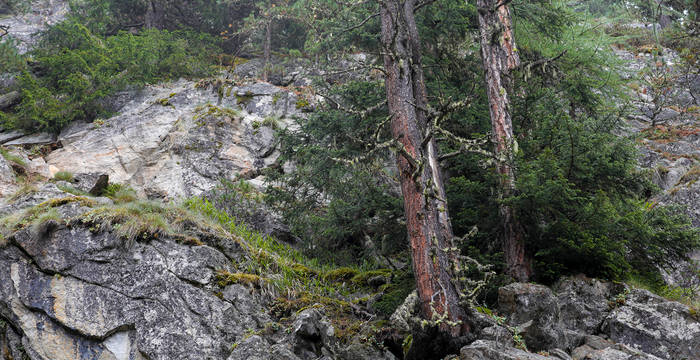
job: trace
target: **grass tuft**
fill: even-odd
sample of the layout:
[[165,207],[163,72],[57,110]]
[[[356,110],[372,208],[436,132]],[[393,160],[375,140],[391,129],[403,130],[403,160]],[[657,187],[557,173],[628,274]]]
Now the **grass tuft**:
[[16,214],[9,215],[0,219],[0,236],[7,238],[13,233],[29,226],[37,228],[42,224],[50,220],[60,221],[62,220],[56,209],[56,208],[69,203],[78,203],[83,206],[92,207],[98,204],[93,200],[83,197],[79,197],[71,196],[62,198],[48,200],[28,209]]
[[[647,290],[671,301],[675,301],[684,304],[690,308],[691,315],[700,312],[700,288],[688,288],[675,286],[671,286],[657,282],[652,281],[640,276],[634,276],[625,281],[628,285],[634,288]],[[700,276],[700,273],[695,275]]]
[[117,204],[122,204],[136,201],[138,198],[136,191],[132,188],[128,186],[122,184],[114,183],[110,183],[103,192],[103,195],[111,199]]
[[15,164],[23,167],[26,166],[26,162],[19,156],[11,153],[7,150],[3,148],[0,147],[0,155],[8,161]]
[[73,178],[73,174],[69,172],[65,171],[60,171],[55,174],[54,177],[55,180],[60,181],[72,182]]

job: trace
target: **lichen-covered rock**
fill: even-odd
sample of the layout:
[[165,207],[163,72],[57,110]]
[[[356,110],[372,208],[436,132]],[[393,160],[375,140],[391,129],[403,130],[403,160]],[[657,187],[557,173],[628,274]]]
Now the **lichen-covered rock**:
[[390,318],[390,322],[394,328],[404,332],[410,332],[418,312],[419,299],[416,291],[412,291],[404,300],[404,301],[395,311]]
[[657,357],[621,344],[616,344],[596,336],[589,335],[585,337],[585,343],[572,351],[572,359],[575,360],[661,360]]
[[[231,259],[212,247],[183,245],[167,239],[153,239],[147,243],[136,242],[131,248],[126,248],[122,239],[108,232],[95,232],[78,224],[70,226],[56,225],[39,236],[30,229],[22,230],[11,238],[11,245],[0,250],[0,315],[21,331],[26,351],[35,353],[32,359],[50,360],[73,359],[125,359],[121,354],[143,354],[146,359],[226,359],[233,343],[249,329],[260,329],[270,321],[256,298],[246,288],[237,288],[235,303],[231,295],[218,297],[213,285],[215,269],[230,269]],[[221,243],[222,248],[234,248]],[[231,240],[215,239],[222,243]]]
[[676,302],[668,301],[645,290],[636,289],[632,291],[627,297],[624,305],[613,310],[605,320],[602,330],[612,341],[628,345],[639,350],[664,359],[681,359],[696,360],[700,359],[700,324],[696,315],[686,306]]
[[5,17],[0,17],[0,25],[5,25],[9,27],[9,35],[18,40],[18,49],[20,53],[24,53],[33,47],[37,39],[36,34],[46,28],[47,26],[55,24],[65,19],[69,11],[68,1],[62,0],[48,0],[44,1],[33,1],[28,12],[22,14]]
[[348,346],[341,350],[338,359],[345,360],[397,360],[396,356],[387,350],[382,350],[369,346],[355,343]]
[[564,325],[561,320],[561,316],[557,299],[549,288],[541,285],[525,283],[514,283],[499,289],[498,303],[500,312],[508,315],[507,321],[509,325],[518,328],[522,335],[528,348],[536,351],[557,348],[569,348]]
[[624,290],[624,285],[610,282],[602,282],[596,279],[587,278],[583,276],[576,276],[562,279],[554,285],[553,289],[556,295],[563,324],[567,329],[583,334],[592,334],[597,333],[603,321],[610,311],[609,301]]
[[19,101],[21,97],[18,91],[13,91],[6,94],[0,94],[0,109],[3,110],[13,105]]
[[254,335],[236,344],[232,353],[227,360],[266,360],[270,359],[289,360],[300,360],[297,356],[284,346],[276,345],[272,345],[262,337],[257,335]]
[[67,171],[77,175],[85,173],[105,173],[113,183],[125,183],[151,198],[175,198],[199,195],[214,188],[221,178],[232,180],[242,174],[259,174],[259,170],[273,164],[279,155],[275,150],[276,142],[271,128],[275,126],[285,127],[287,117],[302,115],[297,107],[295,94],[266,83],[257,83],[239,86],[213,85],[202,87],[193,82],[183,80],[175,83],[151,86],[131,94],[131,100],[121,107],[121,113],[115,117],[91,124],[77,123],[65,129],[59,136],[63,147],[46,156],[47,164],[58,171]]
[[10,164],[4,157],[0,155],[0,199],[7,197],[14,193],[18,188],[16,181],[15,174]]
[[0,216],[4,216],[41,203],[49,199],[73,196],[61,190],[53,183],[44,183],[32,188],[31,187],[24,193],[17,195],[11,202],[9,198],[0,199]]
[[324,347],[327,353],[335,347],[334,329],[327,319],[317,310],[313,309],[307,309],[298,314],[292,326],[292,345],[294,348],[294,352],[304,359],[309,358],[314,358],[320,356],[324,353]]
[[463,360],[551,360],[551,358],[510,347],[505,346],[494,341],[484,340],[477,340],[471,344],[462,348],[460,351],[460,359]]

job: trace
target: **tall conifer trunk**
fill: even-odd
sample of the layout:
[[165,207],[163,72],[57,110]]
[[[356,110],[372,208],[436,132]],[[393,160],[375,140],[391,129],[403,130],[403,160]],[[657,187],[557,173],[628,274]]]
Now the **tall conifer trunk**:
[[[479,19],[481,53],[485,74],[485,80],[489,104],[495,154],[504,161],[497,164],[497,171],[500,178],[499,201],[510,196],[515,192],[515,174],[513,165],[516,142],[514,138],[509,96],[512,86],[510,78],[510,71],[518,67],[520,62],[515,43],[510,13],[506,0],[477,0]],[[512,208],[505,204],[499,204],[499,210],[502,223],[503,245],[507,274],[520,281],[527,282],[532,274],[532,262],[526,251],[524,240],[524,230]]]
[[436,142],[431,138],[425,142],[424,136],[427,123],[427,98],[421,61],[420,42],[414,16],[415,0],[386,0],[381,3],[382,40],[386,75],[386,88],[389,111],[392,116],[391,123],[393,137],[403,145],[405,153],[396,154],[404,202],[408,234],[413,262],[413,268],[422,312],[425,319],[439,319],[439,330],[452,336],[458,336],[470,331],[465,312],[459,305],[459,293],[451,279],[452,255],[446,249],[450,248],[453,237],[438,160]]
[[263,67],[263,81],[268,81],[270,68],[271,46],[271,35],[272,19],[270,18],[266,20],[265,27],[265,33]]

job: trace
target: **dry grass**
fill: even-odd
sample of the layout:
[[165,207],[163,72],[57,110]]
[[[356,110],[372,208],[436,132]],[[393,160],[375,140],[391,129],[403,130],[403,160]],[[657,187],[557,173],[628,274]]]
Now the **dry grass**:
[[700,134],[700,128],[686,125],[674,126],[657,125],[657,126],[652,127],[642,130],[642,135],[646,138],[659,143],[666,143],[675,142],[689,136]]

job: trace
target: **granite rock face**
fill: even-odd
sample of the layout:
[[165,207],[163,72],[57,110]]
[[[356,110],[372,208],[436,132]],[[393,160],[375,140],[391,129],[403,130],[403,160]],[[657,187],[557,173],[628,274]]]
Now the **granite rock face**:
[[9,26],[9,35],[18,41],[18,49],[20,53],[24,53],[31,49],[36,43],[36,34],[45,29],[47,25],[55,24],[65,19],[69,11],[68,1],[62,0],[34,0],[29,7],[29,11],[21,14],[10,14],[6,17],[0,17],[0,25],[4,25]]
[[610,302],[619,294],[621,294],[627,288],[623,285],[610,282],[605,282],[595,279],[587,278],[583,276],[577,276],[561,279],[553,288],[554,293],[555,292],[562,322],[565,328],[575,331],[582,334],[594,334],[598,332],[603,322],[610,312]]
[[276,143],[270,126],[284,126],[286,120],[301,113],[296,107],[297,95],[266,83],[227,87],[221,96],[213,87],[203,87],[188,81],[180,81],[169,85],[153,86],[132,94],[132,99],[123,106],[119,115],[99,123],[74,124],[63,131],[59,136],[62,147],[46,156],[47,165],[56,171],[66,171],[77,175],[85,173],[103,173],[109,176],[111,182],[127,184],[151,198],[175,198],[199,195],[214,188],[221,178],[232,180],[238,175],[257,174],[259,170],[274,163],[278,155],[275,150]]
[[549,288],[543,285],[519,283],[514,283],[499,289],[498,299],[500,312],[508,315],[507,321],[510,326],[517,328],[522,335],[529,348],[537,351],[558,348],[566,348],[568,344],[564,326],[561,320],[561,315],[557,299]]
[[11,165],[3,156],[0,156],[0,198],[12,195],[18,188],[16,181],[15,175]]
[[0,250],[0,315],[22,335],[22,343],[32,359],[60,360],[65,359],[226,359],[232,345],[248,328],[259,329],[270,321],[253,295],[246,288],[239,288],[234,302],[216,296],[212,286],[215,269],[228,269],[232,260],[211,246],[187,246],[168,239],[154,239],[148,243],[137,242],[127,249],[123,240],[109,232],[94,232],[85,227],[54,224],[38,232],[30,228],[17,232],[10,240],[10,245]]
[[590,335],[585,337],[585,343],[572,351],[572,359],[575,360],[660,360],[656,356],[644,353],[628,346],[611,342],[597,336]]
[[463,360],[549,360],[552,358],[528,352],[511,347],[506,347],[494,341],[484,340],[478,340],[473,343],[462,348],[460,352],[460,359]]
[[664,359],[700,359],[700,325],[696,313],[683,304],[666,300],[645,290],[634,290],[628,295],[624,305],[613,310],[604,322],[602,332],[615,342],[622,343],[644,352],[651,354]]
[[623,360],[654,360],[658,359],[675,360],[679,359],[700,360],[700,322],[695,311],[685,305],[659,297],[645,290],[631,290],[625,285],[577,276],[560,280],[552,289],[540,285],[516,283],[499,288],[499,313],[505,315],[509,331],[493,326],[483,329],[481,339],[487,341],[471,347],[467,353],[476,358],[499,359],[487,354],[500,352],[507,360],[514,350],[514,335],[521,334],[527,350],[566,354],[574,359]]

